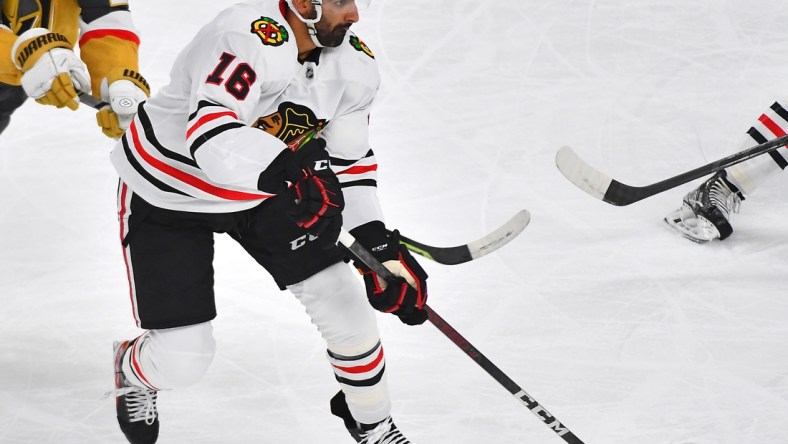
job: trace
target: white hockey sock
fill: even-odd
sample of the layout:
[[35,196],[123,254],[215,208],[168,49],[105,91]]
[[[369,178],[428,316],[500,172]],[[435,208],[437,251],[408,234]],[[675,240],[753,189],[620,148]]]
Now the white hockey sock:
[[[781,147],[770,153],[759,156],[733,166],[726,169],[727,177],[743,194],[748,195],[755,191],[759,186],[776,176],[788,163],[788,148]],[[788,113],[780,102],[775,102],[768,110],[758,118],[758,122],[748,130],[748,135],[740,146],[740,150],[783,136],[788,132]]]
[[133,346],[128,349],[122,363],[124,376],[134,385],[155,390],[164,390],[185,387],[197,383],[207,371],[215,352],[215,343],[210,322],[169,329],[149,330],[135,340]]
[[327,343],[329,361],[344,393],[351,413],[356,421],[368,424],[376,423],[386,418],[390,413],[390,404],[385,373],[385,361],[377,327],[375,311],[369,304],[362,284],[349,266],[343,263],[338,263],[288,288],[305,307],[307,312]]
[[761,185],[767,182],[772,178],[777,176],[782,170],[769,155],[762,155],[728,168],[726,171],[728,180],[732,182],[745,196],[749,195],[753,192]]
[[362,354],[351,356],[344,355],[328,350],[328,359],[332,366],[337,380],[346,397],[346,401],[353,417],[356,421],[366,424],[373,424],[381,421],[390,415],[391,408],[385,372],[385,360],[383,350],[379,342],[375,347]]

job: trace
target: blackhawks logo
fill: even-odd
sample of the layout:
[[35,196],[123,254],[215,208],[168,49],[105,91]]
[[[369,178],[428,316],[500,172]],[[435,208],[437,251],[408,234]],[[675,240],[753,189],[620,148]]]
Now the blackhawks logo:
[[281,140],[287,144],[303,142],[303,136],[309,133],[321,131],[328,122],[324,119],[318,119],[312,110],[305,106],[292,103],[293,102],[284,102],[279,105],[277,111],[273,113],[258,119],[253,126],[267,132]]
[[262,17],[258,20],[254,21],[251,25],[251,33],[258,35],[264,45],[277,46],[281,45],[289,40],[289,34],[287,30],[273,19],[268,17]]
[[358,51],[365,53],[369,57],[374,59],[375,57],[373,53],[368,46],[355,35],[351,35],[349,40],[351,45]]

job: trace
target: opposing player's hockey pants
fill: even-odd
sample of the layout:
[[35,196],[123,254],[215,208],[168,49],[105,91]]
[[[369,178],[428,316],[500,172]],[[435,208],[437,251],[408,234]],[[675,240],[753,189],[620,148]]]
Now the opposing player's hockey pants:
[[10,121],[10,117],[13,112],[23,104],[27,97],[26,94],[21,86],[14,86],[0,83],[0,133],[2,133],[8,125]]

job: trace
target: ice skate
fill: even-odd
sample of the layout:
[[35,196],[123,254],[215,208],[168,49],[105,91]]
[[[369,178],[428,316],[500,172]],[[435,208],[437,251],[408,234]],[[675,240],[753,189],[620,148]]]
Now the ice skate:
[[378,423],[369,425],[356,422],[350,412],[346,402],[344,393],[340,391],[332,399],[330,403],[332,414],[343,419],[345,425],[351,435],[358,444],[410,444],[410,442],[398,429],[390,416]]
[[364,425],[354,429],[349,429],[350,433],[358,443],[365,444],[411,444],[397,428],[390,416],[383,421],[375,425],[370,429]]
[[115,388],[117,419],[121,430],[131,444],[156,444],[159,432],[159,424],[157,408],[157,392],[129,384],[122,371],[122,358],[129,347],[133,345],[133,340],[114,343],[115,365]]
[[724,240],[732,234],[733,230],[729,222],[731,213],[738,213],[741,202],[744,198],[738,188],[727,179],[725,171],[720,171],[694,190],[684,196],[683,203],[681,207],[664,218],[667,224],[682,234],[685,238],[698,243],[703,243],[716,239]]

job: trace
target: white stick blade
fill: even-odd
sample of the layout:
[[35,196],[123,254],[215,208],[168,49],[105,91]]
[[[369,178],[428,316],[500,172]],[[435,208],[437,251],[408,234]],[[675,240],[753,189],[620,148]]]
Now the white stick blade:
[[526,210],[521,210],[508,221],[500,227],[482,238],[469,243],[468,248],[474,260],[498,249],[508,243],[518,235],[526,228],[530,221],[530,213]]
[[598,171],[576,155],[574,151],[568,146],[563,146],[558,150],[555,160],[557,166],[560,172],[571,182],[579,188],[598,199],[602,201],[612,181],[610,177]]

